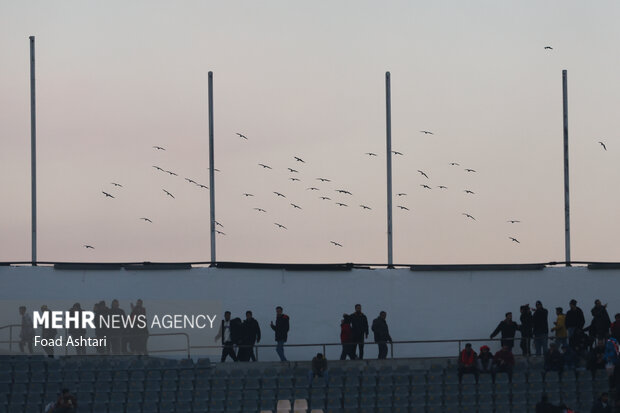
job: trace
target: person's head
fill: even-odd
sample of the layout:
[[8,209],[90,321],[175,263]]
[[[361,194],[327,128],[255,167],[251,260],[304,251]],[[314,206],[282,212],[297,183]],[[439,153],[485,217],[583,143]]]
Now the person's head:
[[42,305],[40,310],[41,312],[45,312],[49,310],[47,305]]
[[349,324],[351,320],[351,319],[350,315],[346,314],[343,314],[343,323],[345,324]]
[[136,303],[136,307],[137,307],[141,308],[143,305],[143,301],[142,299],[138,299]]
[[224,316],[225,321],[229,321],[231,317],[231,312],[229,311],[225,311]]
[[506,320],[511,321],[512,321],[512,312],[509,312],[505,313]]
[[609,395],[607,392],[603,392],[600,397],[601,401],[604,403],[608,403]]
[[510,351],[510,347],[508,345],[504,344],[503,346],[502,344],[502,351],[507,352],[507,351],[509,352]]
[[361,306],[360,304],[356,304],[355,307],[355,312],[357,313],[361,313]]
[[323,359],[323,354],[321,353],[317,353],[316,358],[319,360]]
[[99,307],[102,309],[106,307],[106,304],[104,300],[101,300],[99,303]]
[[111,303],[111,308],[116,309],[119,307],[119,301],[117,299],[113,299]]
[[571,299],[570,304],[569,302],[570,307],[572,310],[576,309],[577,301],[575,299]]
[[281,306],[277,306],[276,308],[276,312],[277,316],[281,316],[283,313],[283,308]]
[[488,353],[490,350],[488,346],[484,345],[480,347],[480,352],[483,353]]
[[252,318],[252,311],[248,310],[247,312],[246,310],[246,320],[251,320]]
[[20,306],[19,309],[19,314],[23,316],[26,312],[26,307],[24,306]]
[[601,301],[598,299],[596,299],[595,302],[595,307],[600,307],[601,305]]
[[536,301],[536,309],[538,310],[543,308],[541,301]]
[[62,396],[66,396],[70,394],[69,389],[65,388],[63,388],[61,392]]
[[386,319],[386,315],[387,315],[385,311],[381,311],[379,315],[380,317],[381,318],[385,320]]
[[562,307],[556,307],[556,313],[557,315],[561,315],[563,314],[563,310]]
[[81,306],[80,303],[74,303],[74,306],[73,304],[72,309],[78,311],[76,310],[81,310]]
[[471,343],[466,343],[465,347],[465,351],[468,352],[468,353],[472,351],[472,347]]
[[616,313],[614,317],[616,322],[620,322],[620,313]]

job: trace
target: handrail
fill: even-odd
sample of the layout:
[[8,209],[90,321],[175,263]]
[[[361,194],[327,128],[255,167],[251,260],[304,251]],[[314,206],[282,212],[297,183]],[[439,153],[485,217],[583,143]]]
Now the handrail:
[[13,335],[13,328],[16,327],[21,327],[21,324],[10,324],[8,325],[0,326],[0,330],[4,329],[9,328],[9,340],[7,341],[0,341],[0,345],[8,342],[9,346],[9,351],[12,351]]

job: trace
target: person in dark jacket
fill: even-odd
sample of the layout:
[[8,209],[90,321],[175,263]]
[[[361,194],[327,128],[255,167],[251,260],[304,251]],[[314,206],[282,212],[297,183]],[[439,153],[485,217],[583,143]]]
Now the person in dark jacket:
[[391,338],[386,320],[386,311],[381,311],[378,318],[374,319],[371,328],[374,334],[374,341],[378,343],[379,359],[384,359],[387,357],[388,349],[387,342],[392,342],[392,338]]
[[591,410],[591,413],[611,413],[612,411],[611,406],[609,403],[609,394],[605,392],[601,394],[601,395],[594,403]]
[[146,310],[143,304],[143,299],[138,299],[135,305],[131,302],[130,305],[131,310],[130,316],[134,321],[134,326],[131,330],[131,336],[129,339],[130,347],[133,354],[142,355],[148,355],[147,344],[149,334],[147,325],[142,326],[142,323],[138,320],[143,320],[146,324]]
[[495,353],[494,360],[493,376],[494,382],[496,373],[500,372],[504,372],[508,374],[509,381],[512,381],[512,376],[515,360],[510,347],[505,344],[499,351]]
[[78,406],[76,397],[71,394],[68,389],[63,389],[54,407],[53,412],[56,413],[67,413],[76,412]]
[[21,327],[19,335],[20,339],[19,345],[21,353],[25,353],[25,347],[27,346],[30,354],[33,354],[33,342],[35,334],[32,318],[30,316],[27,312],[27,308],[24,306],[19,306],[19,313],[21,317]]
[[309,381],[312,382],[315,377],[319,377],[323,378],[326,383],[328,380],[328,376],[327,361],[322,353],[318,353],[312,360],[311,365],[311,369],[309,373]]
[[521,324],[520,326],[521,338],[520,347],[522,351],[523,356],[531,356],[531,343],[533,324],[532,314],[528,303],[520,307],[521,314],[520,317]]
[[480,347],[480,352],[477,359],[476,364],[479,373],[492,373],[493,363],[493,355],[490,351],[489,347],[485,345]]
[[283,313],[283,308],[280,306],[276,306],[276,323],[271,322],[270,326],[275,332],[275,340],[277,343],[276,352],[280,358],[281,361],[287,361],[287,360],[284,354],[284,344],[287,340],[289,330],[290,326],[290,321],[288,316]]
[[353,337],[353,342],[359,346],[359,354],[358,358],[363,360],[364,348],[364,338],[368,339],[369,329],[367,317],[361,312],[361,305],[356,303],[355,308],[355,312],[351,316],[351,322]]
[[[107,307],[106,303],[102,300],[94,305],[93,311],[95,315],[95,338],[100,339],[110,336],[110,329],[105,325],[103,320],[107,320],[110,314],[110,308]],[[111,350],[111,341],[106,340],[106,346],[98,346],[96,350],[98,354],[104,354],[108,355]]]
[[565,322],[567,330],[569,340],[569,344],[571,344],[571,340],[574,334],[576,329],[583,329],[585,325],[585,320],[583,312],[577,305],[577,301],[573,298],[569,303],[570,308],[567,312]]
[[512,321],[512,313],[508,311],[505,315],[505,319],[500,322],[497,327],[490,336],[492,340],[497,334],[501,332],[501,343],[502,347],[507,346],[512,349],[514,342],[515,333],[519,328],[517,324]]
[[549,330],[548,325],[548,312],[542,305],[541,301],[537,301],[533,316],[533,332],[536,356],[539,356],[547,352],[548,334]]
[[240,346],[238,350],[238,357],[239,361],[251,361],[249,360],[257,361],[254,352],[254,345],[260,342],[261,334],[260,327],[257,321],[253,317],[252,311],[247,310],[246,313],[246,318],[243,322],[241,328],[241,335]]
[[541,400],[540,402],[536,404],[536,413],[561,413],[562,411],[559,407],[552,404],[548,402],[548,397],[546,393],[541,394]]
[[223,346],[221,358],[221,362],[225,362],[226,358],[229,357],[235,362],[237,361],[237,356],[235,352],[234,345],[236,344],[235,340],[238,339],[239,332],[236,329],[238,324],[231,319],[231,311],[225,311],[224,318],[221,322],[220,328],[215,338],[216,343],[220,339]]
[[598,298],[595,302],[595,306],[592,308],[591,313],[593,317],[591,330],[590,334],[598,339],[606,339],[609,334],[609,329],[611,322],[608,314],[606,308],[607,304],[602,305],[600,300]]
[[[50,328],[46,328],[43,326],[41,326],[41,336],[43,339],[52,340],[57,336],[57,330],[49,325]],[[50,359],[54,357],[54,346],[44,346],[44,350],[47,355]],[[51,320],[51,313],[46,304],[41,307],[41,314],[48,313]]]
[[591,350],[588,355],[588,362],[587,367],[591,372],[593,381],[596,374],[596,370],[605,368],[605,340],[599,340],[596,346]]
[[616,313],[614,317],[615,321],[611,324],[610,328],[611,336],[617,340],[620,341],[620,313]]
[[550,371],[556,371],[559,375],[563,371],[564,361],[561,353],[557,347],[557,343],[551,343],[549,350],[545,355],[545,361],[544,366],[545,374]]
[[[123,354],[122,349],[124,340],[126,340],[126,333],[124,328],[114,328],[111,326],[108,330],[110,337],[110,341],[111,353],[114,355],[119,355]],[[111,306],[108,312],[110,319],[116,318],[121,319],[125,319],[126,315],[125,311],[120,308],[119,301],[116,299],[112,299]]]
[[[86,350],[85,346],[81,345],[82,338],[84,338],[86,334],[86,329],[81,326],[72,324],[70,328],[67,329],[67,333],[75,342],[80,343],[75,346],[77,356],[78,355],[86,355]],[[83,312],[80,303],[75,303],[69,310],[72,317],[76,317],[78,321],[82,319],[81,313]]]
[[340,337],[341,341],[342,349],[340,360],[346,360],[347,355],[351,361],[356,359],[355,348],[355,344],[351,344],[353,340],[350,315],[343,314],[343,318],[341,321],[341,330]]

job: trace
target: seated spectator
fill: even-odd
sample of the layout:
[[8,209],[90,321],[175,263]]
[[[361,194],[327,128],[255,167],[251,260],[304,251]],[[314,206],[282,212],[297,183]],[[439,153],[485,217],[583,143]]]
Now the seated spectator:
[[480,347],[480,353],[478,356],[476,365],[479,373],[492,373],[493,361],[493,355],[490,351],[489,347],[485,345]]
[[77,401],[76,397],[71,394],[68,389],[63,389],[61,394],[58,399],[53,409],[53,413],[72,413],[77,411]]
[[610,325],[611,336],[615,338],[616,340],[620,341],[620,313],[616,313],[618,314],[615,314],[615,321]]
[[558,348],[556,343],[551,343],[548,351],[545,355],[545,361],[544,365],[545,373],[551,371],[555,371],[559,373],[563,372],[563,357]]
[[570,342],[570,347],[574,350],[578,357],[582,357],[587,359],[589,350],[592,345],[591,339],[581,328],[576,328],[574,331],[572,340]]
[[310,379],[311,383],[314,377],[321,377],[327,379],[327,361],[324,357],[322,353],[318,353],[312,360],[310,375]]
[[591,371],[593,380],[595,376],[596,370],[605,368],[605,361],[604,357],[605,351],[605,341],[599,340],[595,348],[590,351],[588,355],[588,361],[587,368]]
[[477,354],[472,348],[471,343],[467,343],[464,350],[462,350],[459,356],[458,365],[458,371],[459,383],[462,379],[463,374],[474,374],[476,378],[476,383],[478,380],[478,371],[476,365]]
[[605,361],[605,367],[609,376],[611,377],[616,366],[618,362],[618,355],[620,351],[620,348],[617,340],[613,337],[606,340],[604,356],[603,357]]
[[559,413],[562,411],[559,407],[552,404],[548,402],[548,397],[546,393],[541,394],[541,400],[540,402],[536,404],[536,413]]
[[574,370],[578,367],[579,359],[577,355],[569,345],[563,345],[561,349],[564,367],[570,370]]
[[500,372],[504,372],[508,374],[509,381],[512,381],[512,373],[515,362],[514,357],[511,350],[509,346],[505,345],[494,355],[493,375],[494,381],[496,373]]
[[591,413],[611,413],[612,411],[611,407],[609,403],[609,396],[606,392],[601,394],[601,395],[594,403],[591,410]]

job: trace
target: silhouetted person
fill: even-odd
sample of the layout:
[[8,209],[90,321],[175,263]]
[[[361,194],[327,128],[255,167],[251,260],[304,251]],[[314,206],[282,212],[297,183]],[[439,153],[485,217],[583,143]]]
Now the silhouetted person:
[[225,311],[224,318],[221,322],[220,328],[215,338],[215,342],[221,339],[222,346],[223,345],[221,358],[221,362],[225,362],[226,358],[229,356],[233,361],[237,362],[237,356],[235,353],[233,337],[233,333],[234,325],[231,320],[231,311]]
[[609,329],[611,322],[608,314],[606,308],[607,304],[602,305],[600,300],[598,298],[595,302],[595,306],[592,308],[591,313],[593,317],[590,334],[598,339],[603,339],[608,337],[609,333]]
[[53,409],[53,413],[72,413],[77,411],[77,401],[76,397],[71,394],[68,389],[63,389]]
[[381,311],[378,318],[374,319],[371,328],[374,334],[374,340],[378,345],[378,359],[386,359],[388,352],[388,348],[387,343],[392,341],[386,320],[387,315],[385,311]]
[[143,324],[139,321],[143,319],[146,323],[146,311],[142,299],[138,299],[135,306],[132,302],[130,305],[132,310],[130,316],[134,321],[134,326],[131,330],[130,347],[133,354],[143,355],[147,355],[147,343],[149,334],[147,325],[140,327]]
[[[45,328],[42,324],[41,329],[41,339],[52,340],[57,336],[57,330],[51,327],[51,322],[49,328]],[[45,352],[49,358],[54,358],[54,346],[42,346]],[[51,313],[47,306],[43,305],[40,310],[41,314],[49,313],[49,319],[51,320]]]
[[521,333],[521,337],[520,346],[523,356],[531,356],[531,341],[533,333],[533,318],[530,310],[529,303],[520,307],[520,318],[521,324],[519,328]]
[[126,313],[120,308],[118,299],[113,299],[111,303],[111,307],[108,312],[108,314],[110,317],[110,327],[108,331],[110,337],[111,351],[112,355],[119,355],[123,354],[122,347],[126,334],[125,330],[122,326],[122,321],[116,321],[116,327],[117,327],[120,322],[121,327],[120,328],[115,328],[114,319],[114,315],[119,320],[125,319]]
[[508,374],[509,381],[512,381],[512,374],[515,361],[510,346],[505,345],[495,354],[494,359],[493,375],[495,379],[496,373],[500,372],[504,372]]
[[556,342],[552,342],[549,349],[545,355],[545,361],[544,366],[545,374],[550,371],[554,371],[560,373],[563,371],[564,363],[563,357],[557,346]]
[[274,330],[275,334],[275,340],[277,344],[276,351],[281,361],[287,361],[287,360],[284,354],[284,344],[287,340],[288,334],[290,327],[290,320],[288,315],[284,314],[282,306],[276,306],[276,323],[271,322],[270,327]]
[[569,370],[575,370],[578,366],[579,361],[579,357],[571,347],[567,345],[562,345],[561,350],[564,367]]
[[533,316],[533,329],[534,341],[537,357],[543,354],[547,351],[548,343],[548,334],[549,330],[548,325],[548,312],[542,305],[541,301],[537,301]]
[[70,326],[67,330],[68,336],[72,337],[73,341],[80,343],[80,344],[75,346],[77,356],[78,355],[86,355],[86,350],[85,346],[81,345],[81,341],[86,334],[86,330],[81,324],[82,315],[81,317],[82,309],[80,303],[75,303],[69,310],[72,316],[77,319],[77,324],[72,322]]
[[480,352],[477,359],[476,364],[479,373],[492,373],[493,365],[493,355],[490,351],[489,347],[485,345],[480,347]]
[[312,373],[311,381],[315,377],[324,377],[327,379],[326,375],[327,373],[327,361],[322,353],[318,353],[312,360],[312,366],[311,375]]
[[111,338],[107,326],[103,323],[102,319],[107,320],[110,314],[110,309],[106,305],[105,301],[102,300],[94,305],[93,311],[95,315],[95,321],[94,319],[95,329],[95,337],[98,339],[102,339],[105,337],[107,337],[105,346],[97,346],[96,350],[98,354],[109,354],[111,349]]
[[591,410],[591,413],[611,413],[612,411],[611,406],[609,403],[609,393],[605,392],[601,394],[601,395],[594,403]]
[[610,328],[611,336],[615,338],[616,340],[620,341],[620,313],[616,313],[614,317],[615,321],[611,324]]
[[364,348],[364,339],[368,338],[369,330],[368,321],[366,316],[362,313],[360,304],[355,304],[355,312],[351,314],[351,324],[353,336],[353,340],[359,348],[359,354],[358,358],[363,360]]
[[577,301],[574,299],[572,299],[569,304],[570,308],[567,312],[565,321],[569,340],[569,344],[571,344],[571,340],[574,334],[576,329],[582,330],[585,325],[585,320],[583,312],[577,305]]
[[458,374],[459,382],[461,382],[463,374],[474,374],[477,382],[478,382],[478,370],[476,365],[477,359],[477,354],[473,349],[471,343],[466,343],[465,348],[460,352],[458,362]]
[[596,374],[596,370],[605,369],[605,340],[598,340],[596,346],[592,349],[590,351],[588,355],[588,368],[591,372],[592,375],[592,379],[594,379]]
[[341,331],[340,335],[342,350],[340,357],[340,360],[346,360],[347,355],[351,361],[356,359],[355,348],[355,344],[353,344],[353,337],[351,325],[351,317],[344,313],[341,322]]
[[505,319],[501,321],[493,332],[490,336],[492,340],[497,334],[501,332],[501,346],[507,346],[512,349],[514,344],[514,340],[515,334],[518,329],[518,325],[512,321],[512,313],[508,311],[505,315]]
[[20,350],[23,354],[25,351],[25,347],[27,344],[30,355],[33,353],[33,341],[35,333],[34,331],[32,319],[26,311],[26,306],[19,306],[19,313],[21,317],[20,341],[19,344]]
[[248,310],[246,313],[246,319],[243,321],[241,329],[241,340],[238,352],[238,357],[239,361],[247,361],[251,360],[256,361],[254,350],[254,345],[260,342],[261,334],[260,327],[256,319],[253,318],[252,312]]
[[552,404],[548,402],[548,397],[546,393],[543,393],[541,397],[541,401],[540,402],[536,404],[536,413],[561,413],[561,411],[559,407]]

